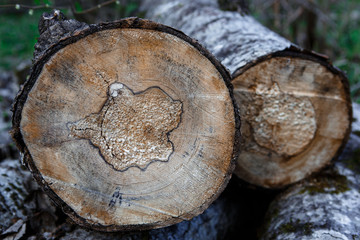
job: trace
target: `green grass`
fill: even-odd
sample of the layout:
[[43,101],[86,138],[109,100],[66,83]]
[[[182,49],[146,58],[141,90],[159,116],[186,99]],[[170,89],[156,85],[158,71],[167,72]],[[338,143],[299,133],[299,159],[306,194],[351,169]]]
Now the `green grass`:
[[[14,13],[14,9],[10,9],[9,13],[4,12],[0,12],[0,71],[10,71],[15,69],[21,61],[32,58],[35,43],[36,43],[39,36],[38,29],[38,22],[43,12],[48,12],[52,10],[51,8],[45,8],[43,9],[32,10],[31,15],[28,11],[22,12]],[[115,4],[108,6],[114,10],[114,16],[118,18],[131,16],[138,7],[138,3],[132,0],[128,0],[127,5],[119,5]],[[52,6],[51,1],[43,0],[34,0],[33,5],[49,4],[49,6]],[[84,10],[83,9],[79,2],[75,0],[75,7],[77,11]],[[67,17],[72,18],[71,12],[64,9],[62,11]]]
[[41,15],[42,11],[34,11],[33,15],[25,14],[1,14],[0,17],[0,70],[11,70],[15,68],[20,62],[26,59],[31,59],[34,47],[35,44],[39,35],[37,29],[38,21]]

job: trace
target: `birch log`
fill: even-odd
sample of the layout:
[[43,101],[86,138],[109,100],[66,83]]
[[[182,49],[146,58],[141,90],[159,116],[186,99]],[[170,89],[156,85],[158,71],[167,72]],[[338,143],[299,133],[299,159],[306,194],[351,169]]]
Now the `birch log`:
[[96,25],[88,25],[72,20],[66,20],[58,10],[44,15],[39,25],[41,35],[34,54],[35,60],[30,77],[16,98],[14,109],[12,135],[24,157],[24,161],[37,181],[56,204],[78,224],[94,229],[106,231],[152,229],[169,225],[190,219],[204,211],[217,197],[227,184],[233,169],[233,161],[236,156],[239,127],[239,121],[234,104],[229,74],[216,59],[195,41],[178,31],[154,22],[134,18]]
[[13,224],[19,220],[25,221],[33,208],[35,208],[35,204],[27,202],[28,194],[31,188],[31,176],[28,172],[23,170],[18,162],[19,161],[6,159],[6,160],[0,162],[0,211],[1,215],[0,222],[0,235],[4,232]]
[[351,116],[351,105],[348,81],[342,72],[331,65],[326,57],[300,48],[261,25],[250,16],[245,15],[235,12],[227,12],[219,10],[216,0],[189,0],[185,1],[169,0],[143,0],[142,9],[147,11],[146,17],[174,27],[197,39],[215,55],[232,72],[235,98],[240,108],[240,113],[242,120],[241,131],[242,135],[241,150],[235,171],[236,175],[250,183],[267,188],[279,188],[300,180],[329,164],[331,160],[339,154],[349,136]]
[[359,134],[360,128],[360,105],[354,103],[354,117],[356,120],[353,124],[353,130],[349,141],[344,151],[333,167],[322,173],[292,187],[285,192],[272,203],[268,211],[262,239],[307,239],[311,240],[316,239],[341,239],[345,240],[360,239],[360,138]]

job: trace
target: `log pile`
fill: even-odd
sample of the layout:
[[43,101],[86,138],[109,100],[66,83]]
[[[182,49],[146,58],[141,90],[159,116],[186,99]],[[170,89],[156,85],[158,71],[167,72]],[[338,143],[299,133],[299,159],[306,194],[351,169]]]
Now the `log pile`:
[[352,123],[353,130],[348,143],[342,154],[332,167],[312,177],[293,186],[282,193],[272,202],[269,208],[263,228],[264,231],[261,239],[360,239],[360,225],[359,217],[360,213],[360,150],[360,137],[356,134],[360,129],[360,105],[354,103],[354,119],[357,119]]
[[219,10],[216,0],[208,1],[197,0],[181,1],[145,1],[143,3],[143,9],[148,11],[146,17],[174,27],[197,39],[206,47],[231,71],[233,80],[235,98],[239,108],[242,121],[241,130],[242,137],[241,144],[241,152],[238,159],[235,174],[246,182],[265,188],[280,188],[296,182],[329,165],[332,159],[340,153],[350,133],[351,109],[348,81],[342,72],[331,65],[326,57],[300,48],[261,25],[250,16],[240,14],[236,12],[226,12]]
[[[300,48],[262,26],[251,17],[237,13],[220,11],[216,1],[193,0],[189,1],[142,0],[142,9],[147,11],[147,17],[172,27],[137,18],[131,18],[109,23],[91,25],[68,19],[57,10],[43,15],[39,25],[40,37],[35,49],[32,71],[16,98],[13,107],[13,127],[11,134],[22,155],[22,162],[30,171],[42,190],[34,183],[16,160],[0,161],[0,208],[3,217],[0,221],[0,237],[10,239],[231,239],[241,236],[245,239],[359,239],[360,165],[358,157],[360,146],[360,106],[354,103],[353,131],[350,135],[352,110],[347,79],[341,71],[332,66],[326,57]],[[236,177],[229,181],[236,164]],[[231,71],[232,78],[223,65]],[[196,38],[207,50],[191,37]],[[187,35],[171,27],[184,31]]]

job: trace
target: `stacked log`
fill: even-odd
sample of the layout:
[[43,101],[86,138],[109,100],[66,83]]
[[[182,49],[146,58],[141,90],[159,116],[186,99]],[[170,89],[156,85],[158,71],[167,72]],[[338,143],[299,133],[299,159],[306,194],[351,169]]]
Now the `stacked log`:
[[[174,29],[148,21],[135,18],[109,23],[90,25],[67,19],[58,11],[43,16],[39,26],[42,34],[37,45],[31,77],[25,84],[15,100],[12,135],[23,155],[23,161],[39,184],[50,197],[71,219],[67,220],[48,202],[39,207],[39,198],[33,198],[34,186],[29,187],[29,175],[21,170],[18,161],[4,162],[0,169],[15,169],[16,173],[4,179],[9,183],[19,176],[11,192],[28,189],[5,214],[12,214],[1,226],[0,237],[60,239],[232,239],[241,231],[243,238],[252,239],[268,205],[277,191],[241,189],[232,185],[204,213],[200,215],[219,195],[225,187],[231,175],[233,159],[237,159],[236,174],[245,181],[264,188],[280,188],[301,180],[274,200],[269,209],[261,234],[262,239],[282,239],[286,238],[320,239],[328,238],[357,239],[359,230],[359,170],[356,156],[360,141],[355,133],[359,122],[352,123],[355,131],[339,161],[332,166],[330,161],[340,154],[350,133],[351,105],[346,77],[323,56],[301,49],[262,26],[249,16],[220,11],[215,1],[144,1],[148,17],[176,27],[195,37],[215,54],[232,73],[235,99],[241,109],[239,113],[234,103],[232,89],[227,72],[215,58],[195,41]],[[139,149],[133,151],[122,143],[119,135],[127,137],[126,141],[140,142],[138,135],[153,136],[142,140],[158,147],[155,153],[146,148],[137,147],[148,152],[137,158],[133,156]],[[50,220],[48,229],[32,224],[40,211],[47,209]],[[175,223],[179,224],[164,228],[132,233],[106,233],[97,231],[141,230],[164,227]],[[139,122],[120,132],[118,122]],[[245,138],[239,138],[239,115],[245,120],[240,129]],[[157,128],[143,121],[144,115],[156,123]],[[306,180],[302,179],[321,169],[325,170]],[[121,149],[127,149],[132,154],[129,158]],[[69,220],[89,229],[69,224]],[[237,156],[240,141],[241,154]],[[151,108],[156,105],[165,109]],[[152,111],[144,110],[144,105]],[[137,128],[142,132],[136,135]]]
[[270,205],[266,218],[261,239],[360,239],[360,225],[360,158],[359,154],[360,150],[360,137],[356,134],[360,129],[360,105],[354,103],[354,115],[353,130],[349,141],[338,161],[335,162],[334,166],[313,177],[291,187],[276,198]]
[[77,223],[83,226],[102,231],[137,230],[159,228],[190,219],[204,211],[223,191],[231,175],[238,149],[239,121],[228,73],[216,59],[198,43],[177,30],[149,21],[133,18],[110,23],[90,25],[67,19],[57,10],[50,14],[44,14],[39,25],[41,35],[37,45],[31,74],[16,98],[14,108],[12,136],[19,149],[24,155],[23,161],[43,189],[58,206]]
[[147,11],[146,17],[174,27],[197,39],[206,47],[231,71],[233,80],[235,98],[239,108],[242,121],[241,132],[243,137],[241,141],[241,152],[237,161],[235,173],[242,179],[254,185],[266,188],[281,188],[303,179],[329,165],[332,159],[339,155],[347,140],[350,132],[351,112],[351,104],[348,81],[343,73],[332,65],[326,57],[316,53],[302,49],[261,25],[250,16],[241,14],[237,12],[227,12],[219,10],[216,0],[208,1],[199,0],[179,1],[151,1],[143,0],[142,9]]

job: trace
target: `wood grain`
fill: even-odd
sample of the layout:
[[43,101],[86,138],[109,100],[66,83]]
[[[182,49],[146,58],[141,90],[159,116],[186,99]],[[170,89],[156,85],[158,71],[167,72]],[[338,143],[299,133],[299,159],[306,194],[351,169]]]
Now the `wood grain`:
[[165,26],[136,18],[118,22],[93,26],[62,40],[51,48],[36,64],[29,80],[18,97],[15,107],[13,136],[24,150],[26,162],[37,180],[54,200],[78,223],[95,229],[107,231],[156,228],[173,224],[200,214],[222,191],[230,177],[236,155],[239,120],[234,107],[229,77],[225,69],[201,46],[183,34]]
[[263,61],[245,71],[233,80],[235,97],[240,106],[245,106],[239,110],[243,120],[241,131],[244,135],[243,141],[241,145],[243,150],[239,156],[236,171],[237,175],[254,184],[269,187],[281,187],[300,180],[329,164],[347,137],[350,123],[348,101],[348,93],[343,86],[341,75],[334,74],[323,65],[303,58],[287,56],[282,56]]
[[216,0],[173,0],[169,1],[155,0],[143,0],[142,7],[147,12],[146,17],[180,29],[190,36],[195,38],[212,52],[232,74],[235,95],[243,122],[241,129],[242,138],[241,151],[235,172],[241,179],[253,186],[259,186],[263,188],[281,188],[300,180],[328,165],[340,154],[350,134],[350,125],[352,116],[349,83],[344,73],[332,65],[326,56],[299,47],[270,30],[258,22],[251,16],[237,12],[224,11],[220,9]]

